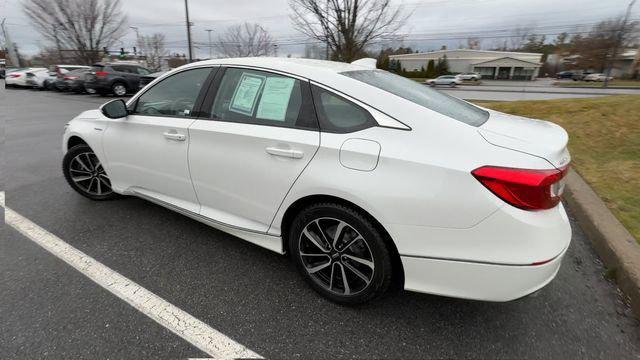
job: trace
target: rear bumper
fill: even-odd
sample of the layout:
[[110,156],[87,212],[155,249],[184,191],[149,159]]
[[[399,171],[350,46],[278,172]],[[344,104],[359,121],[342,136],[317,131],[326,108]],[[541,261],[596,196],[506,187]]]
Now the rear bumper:
[[402,256],[401,260],[405,271],[405,290],[424,292],[437,295],[476,300],[502,302],[514,300],[530,294],[540,289],[549,283],[556,275],[559,270],[563,257],[567,249],[565,249],[552,260],[541,265],[504,265],[466,262],[462,261],[434,259]]
[[571,228],[564,208],[562,204],[552,209],[532,212],[504,205],[475,226],[463,229],[440,228],[391,224],[384,224],[396,245],[404,267],[406,290],[470,299],[493,301],[509,301],[526,295],[539,289],[551,281],[557,272],[564,254],[569,246],[571,238]]

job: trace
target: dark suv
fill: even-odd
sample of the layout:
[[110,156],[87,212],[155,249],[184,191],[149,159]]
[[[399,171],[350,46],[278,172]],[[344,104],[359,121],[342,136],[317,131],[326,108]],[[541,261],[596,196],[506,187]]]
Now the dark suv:
[[139,87],[140,78],[151,73],[148,69],[136,64],[118,63],[107,63],[105,64],[97,64],[93,65],[91,71],[86,75],[85,82],[85,87],[88,93],[96,93],[104,95],[111,94],[118,96],[123,96],[128,93],[137,92]]

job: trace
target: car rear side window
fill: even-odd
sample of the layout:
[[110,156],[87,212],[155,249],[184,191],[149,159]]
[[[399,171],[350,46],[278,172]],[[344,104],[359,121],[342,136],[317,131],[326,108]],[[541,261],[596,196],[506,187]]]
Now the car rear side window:
[[198,68],[177,73],[164,79],[152,87],[139,97],[136,104],[134,113],[139,115],[158,116],[185,117],[192,117],[197,99],[203,86],[212,70],[209,68]]
[[290,77],[268,72],[248,69],[232,68],[227,68],[220,82],[211,111],[211,117],[216,120],[251,124],[310,129],[317,129],[318,127],[313,109],[308,83]]
[[322,131],[344,133],[358,131],[370,127],[375,126],[376,122],[368,111],[341,96],[317,86],[313,86],[312,89],[317,113],[320,125]]
[[340,73],[343,75],[378,88],[444,115],[467,124],[478,127],[486,122],[489,117],[489,113],[482,109],[464,101],[408,79],[383,70],[357,70]]

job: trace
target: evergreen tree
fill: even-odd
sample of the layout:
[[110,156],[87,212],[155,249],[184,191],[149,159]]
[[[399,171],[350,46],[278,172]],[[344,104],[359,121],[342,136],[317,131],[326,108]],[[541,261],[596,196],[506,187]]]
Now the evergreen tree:
[[431,78],[435,77],[436,72],[435,67],[435,63],[433,59],[430,59],[428,63],[426,72],[426,76],[427,78]]

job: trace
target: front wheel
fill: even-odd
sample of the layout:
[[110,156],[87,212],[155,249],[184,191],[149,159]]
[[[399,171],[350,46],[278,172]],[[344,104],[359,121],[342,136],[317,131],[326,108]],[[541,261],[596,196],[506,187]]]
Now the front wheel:
[[63,159],[63,171],[65,178],[72,189],[84,196],[93,200],[108,200],[116,198],[120,196],[112,190],[111,182],[100,161],[90,147],[84,144],[80,144],[73,147],[66,153]]
[[364,303],[383,295],[388,289],[391,283],[392,275],[391,255],[380,232],[365,215],[354,209],[336,203],[323,203],[310,206],[301,211],[294,220],[289,232],[289,251],[299,271],[312,288],[323,296],[334,302],[347,305],[352,305]]

